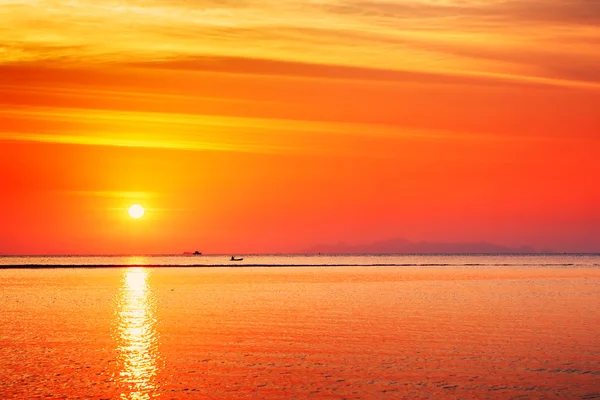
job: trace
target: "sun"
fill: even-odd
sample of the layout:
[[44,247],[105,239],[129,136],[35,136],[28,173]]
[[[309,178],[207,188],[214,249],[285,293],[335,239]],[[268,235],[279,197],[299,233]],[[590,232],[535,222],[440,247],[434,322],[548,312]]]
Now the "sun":
[[141,218],[144,214],[145,210],[142,206],[138,204],[134,204],[128,208],[128,212],[131,217],[135,219],[137,219]]

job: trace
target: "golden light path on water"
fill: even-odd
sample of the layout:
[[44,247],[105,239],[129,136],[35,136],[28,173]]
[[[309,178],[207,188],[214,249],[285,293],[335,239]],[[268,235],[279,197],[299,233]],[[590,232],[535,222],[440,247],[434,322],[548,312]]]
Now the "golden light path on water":
[[[116,337],[119,369],[115,377],[122,386],[121,399],[142,400],[160,397],[157,377],[160,365],[160,355],[158,351],[158,333],[156,328],[155,303],[149,283],[150,270],[142,267],[124,268],[117,309]],[[144,264],[143,260],[131,260],[133,264]]]

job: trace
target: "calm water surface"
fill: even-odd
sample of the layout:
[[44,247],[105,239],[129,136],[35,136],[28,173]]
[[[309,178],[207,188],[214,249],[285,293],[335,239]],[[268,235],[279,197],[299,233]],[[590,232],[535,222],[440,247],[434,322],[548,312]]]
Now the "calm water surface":
[[402,266],[561,266],[600,266],[600,254],[493,254],[489,255],[439,254],[424,255],[420,254],[368,254],[364,255],[348,254],[326,255],[315,254],[299,255],[245,255],[235,254],[236,258],[243,257],[242,261],[230,261],[231,255],[160,255],[136,256],[0,256],[0,267],[33,265],[38,266],[113,266],[136,265],[173,266],[329,266],[356,266],[377,265]]
[[[543,266],[530,265],[531,258],[495,258],[491,261],[463,263],[483,265],[457,266],[245,268],[179,268],[125,267],[86,269],[0,269],[0,399],[53,398],[133,399],[342,398],[600,398],[600,269],[595,258],[544,258]],[[411,256],[417,261],[397,264],[456,264]]]

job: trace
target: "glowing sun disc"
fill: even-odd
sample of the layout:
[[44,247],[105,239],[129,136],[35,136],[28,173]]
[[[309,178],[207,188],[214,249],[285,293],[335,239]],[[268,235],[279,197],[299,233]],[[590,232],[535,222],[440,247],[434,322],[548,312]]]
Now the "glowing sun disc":
[[137,219],[141,218],[144,214],[145,210],[142,206],[138,204],[135,204],[130,207],[129,206],[128,212],[131,217],[135,219]]

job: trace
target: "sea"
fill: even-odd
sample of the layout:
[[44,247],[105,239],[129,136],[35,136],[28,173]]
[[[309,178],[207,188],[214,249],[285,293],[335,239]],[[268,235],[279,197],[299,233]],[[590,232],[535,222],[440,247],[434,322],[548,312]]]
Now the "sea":
[[[583,267],[600,266],[600,254],[560,254],[553,253],[549,254],[250,254],[168,255],[101,255],[41,256],[0,256],[0,268],[19,267],[42,267],[71,266],[75,267],[116,266],[196,266],[200,267],[233,266],[359,266],[436,266],[440,267],[455,266],[578,266]],[[239,261],[231,261],[231,256],[243,259]]]
[[226,254],[218,255],[54,256],[0,256],[0,399],[60,398],[65,399],[535,399],[600,399],[600,254],[390,255],[272,255]]

